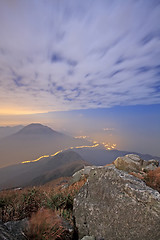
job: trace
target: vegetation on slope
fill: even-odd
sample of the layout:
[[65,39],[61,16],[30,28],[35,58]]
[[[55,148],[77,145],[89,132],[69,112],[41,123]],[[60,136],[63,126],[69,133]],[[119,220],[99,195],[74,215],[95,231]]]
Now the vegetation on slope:
[[[41,186],[26,188],[19,190],[8,190],[0,192],[0,219],[4,222],[19,220],[25,218],[29,218],[29,224],[28,229],[26,233],[28,239],[40,240],[55,239],[61,239],[65,240],[74,239],[67,235],[66,229],[64,226],[64,222],[67,221],[70,225],[74,227],[73,216],[72,218],[73,202],[73,198],[84,184],[86,180],[86,178],[81,179],[80,181],[75,183],[71,185],[69,184],[70,178],[60,178]],[[144,181],[145,181],[147,185],[160,192],[160,167],[152,171],[150,171],[144,175],[139,174],[135,175]]]
[[148,172],[146,178],[145,176],[145,181],[147,185],[160,192],[160,167],[159,167],[154,170]]
[[38,187],[27,188],[20,190],[12,190],[2,191],[0,194],[0,219],[4,222],[23,219],[24,218],[29,218],[29,223],[28,230],[26,234],[28,239],[39,239],[37,240],[45,239],[43,240],[52,239],[70,239],[65,237],[68,235],[65,233],[65,229],[62,222],[67,220],[72,226],[74,225],[72,217],[73,199],[75,195],[83,185],[87,179],[83,179],[77,183],[69,186],[65,182],[69,180],[62,178],[58,181],[54,181],[50,184]]

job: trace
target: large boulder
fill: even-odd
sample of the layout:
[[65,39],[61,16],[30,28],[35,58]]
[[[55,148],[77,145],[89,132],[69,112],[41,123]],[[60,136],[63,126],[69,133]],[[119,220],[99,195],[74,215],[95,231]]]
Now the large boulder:
[[86,236],[94,236],[96,240],[104,239],[105,240],[152,240],[150,239],[159,240],[160,238],[160,194],[156,191],[149,187],[141,180],[122,171],[115,168],[115,166],[108,166],[108,167],[92,169],[90,173],[87,181],[74,200],[74,214],[76,225],[78,229],[80,239]]
[[131,172],[138,172],[142,171],[146,172],[150,170],[153,170],[158,167],[159,163],[158,161],[153,159],[148,161],[146,161],[142,159],[137,155],[133,154],[129,154],[122,157],[119,157],[113,162],[116,167],[117,168],[124,171]]

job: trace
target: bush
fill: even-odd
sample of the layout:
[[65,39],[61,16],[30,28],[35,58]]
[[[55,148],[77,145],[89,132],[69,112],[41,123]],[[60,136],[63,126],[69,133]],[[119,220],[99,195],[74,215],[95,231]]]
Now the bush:
[[1,209],[0,213],[0,217],[3,222],[4,222],[15,220],[19,220],[28,217],[30,217],[32,213],[38,211],[38,209],[43,205],[41,204],[45,201],[45,197],[43,193],[38,190],[34,189],[36,188],[32,188],[30,189],[26,189],[19,191],[11,190],[7,191],[3,191],[0,195],[0,209]]
[[33,213],[29,221],[28,232],[27,230],[26,234],[29,239],[40,240],[47,240],[51,239],[55,240],[62,239],[63,233],[64,231],[60,217],[58,217],[56,213],[50,209],[46,209],[42,208],[43,209],[39,209],[37,213]]
[[148,172],[146,178],[145,176],[145,181],[147,185],[160,192],[160,167],[159,167],[154,170]]
[[55,240],[62,239],[60,240],[79,239],[76,237],[71,238],[71,234],[68,230],[64,224],[65,230],[62,226],[62,218],[63,220],[63,225],[66,221],[70,226],[74,226],[72,215],[73,205],[73,199],[75,195],[84,184],[86,181],[86,177],[78,182],[68,186],[68,187],[62,185],[54,186],[51,185],[47,186],[32,187],[20,190],[8,190],[0,192],[0,219],[4,222],[18,220],[25,218],[29,218],[29,227],[27,233],[28,239],[42,240],[57,239]]

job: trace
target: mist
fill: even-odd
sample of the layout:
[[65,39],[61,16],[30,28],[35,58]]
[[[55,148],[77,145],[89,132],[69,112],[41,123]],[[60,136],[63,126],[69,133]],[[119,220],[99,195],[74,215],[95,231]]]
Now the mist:
[[67,111],[53,112],[42,114],[34,114],[26,116],[6,116],[7,122],[13,126],[19,124],[25,125],[36,122],[46,125],[57,131],[61,132],[73,137],[82,136],[86,136],[88,141],[89,140],[108,143],[115,144],[118,150],[135,151],[146,154],[151,154],[156,156],[160,156],[159,142],[160,130],[159,124],[160,120],[160,116],[159,105],[152,105],[148,106],[144,106],[116,107],[105,109],[95,109],[81,110]]

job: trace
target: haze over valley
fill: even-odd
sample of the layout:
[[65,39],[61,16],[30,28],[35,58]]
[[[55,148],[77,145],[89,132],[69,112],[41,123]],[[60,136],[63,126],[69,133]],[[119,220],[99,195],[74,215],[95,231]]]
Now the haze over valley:
[[155,159],[160,161],[160,157],[152,156],[148,154],[142,154],[131,151],[122,151],[115,149],[117,144],[113,144],[95,141],[88,141],[86,136],[78,136],[74,138],[59,132],[55,131],[49,127],[36,123],[23,127],[17,132],[0,140],[1,163],[0,174],[0,189],[6,189],[29,186],[42,185],[60,177],[68,177],[73,175],[77,171],[85,166],[90,165],[104,166],[104,165],[112,163],[117,157],[131,153],[138,154],[141,158],[146,160]]
[[13,166],[18,169],[21,164],[38,164],[53,159],[66,151],[72,151],[77,154],[88,164],[103,165],[109,163],[120,154],[125,152],[142,154],[147,159],[160,157],[160,67],[159,63],[160,55],[160,29],[159,25],[160,7],[158,1],[137,1],[131,0],[126,3],[119,1],[92,0],[82,1],[78,0],[60,1],[55,0],[51,1],[36,0],[33,4],[29,1],[8,0],[0,2],[0,26],[1,30],[0,49],[0,169]]
[[23,240],[46,240],[50,239],[77,240],[91,239],[124,240],[130,239],[151,240],[160,240],[160,113],[160,0],[29,0],[0,0],[0,240],[12,239]]

